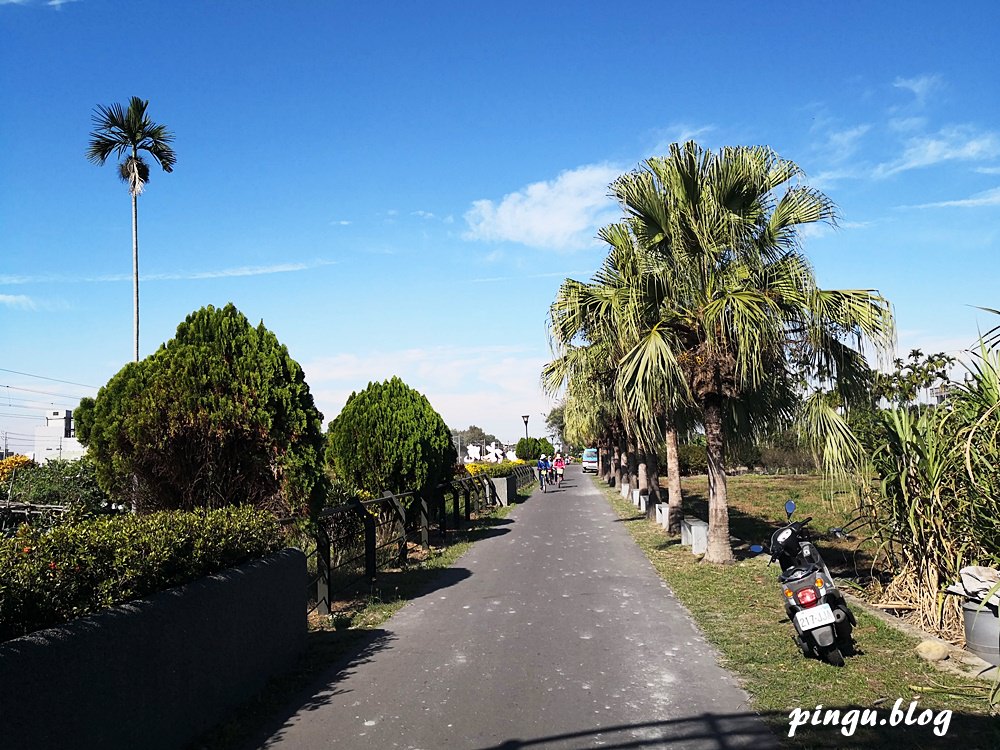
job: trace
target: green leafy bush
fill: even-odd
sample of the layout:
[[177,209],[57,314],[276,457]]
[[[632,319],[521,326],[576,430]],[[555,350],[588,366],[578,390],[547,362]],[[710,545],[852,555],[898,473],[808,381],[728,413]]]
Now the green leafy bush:
[[413,489],[424,492],[450,479],[457,456],[450,432],[444,421],[422,394],[410,388],[397,376],[388,381],[369,384],[365,390],[351,395],[340,414],[329,425],[326,454],[328,466],[336,480],[350,487],[362,488],[376,494],[386,490],[399,494]]
[[306,516],[320,507],[326,493],[321,416],[315,406],[302,370],[263,322],[255,328],[231,303],[220,310],[209,306],[192,313],[179,325],[175,337],[146,359],[126,365],[100,391],[96,399],[84,399],[76,411],[77,435],[97,464],[97,480],[104,491],[141,511],[196,508],[243,504],[268,509],[279,515]]
[[15,536],[0,540],[0,641],[57,624],[209,575],[278,550],[283,546],[280,526],[271,514],[245,507],[191,512],[165,511],[148,514],[102,517],[74,524],[63,524],[47,529],[23,525]]
[[686,476],[703,474],[707,473],[707,454],[706,447],[702,445],[690,444],[686,444],[678,446],[678,460],[679,470],[682,475]]
[[538,459],[543,454],[551,458],[555,451],[551,443],[545,438],[540,439],[532,437],[520,439],[515,448],[515,454],[519,459],[529,461]]
[[11,490],[12,501],[40,505],[54,505],[66,508],[66,518],[79,521],[110,510],[110,498],[99,486],[96,477],[96,468],[92,460],[86,456],[77,460],[55,459],[42,464],[28,464],[16,473]]

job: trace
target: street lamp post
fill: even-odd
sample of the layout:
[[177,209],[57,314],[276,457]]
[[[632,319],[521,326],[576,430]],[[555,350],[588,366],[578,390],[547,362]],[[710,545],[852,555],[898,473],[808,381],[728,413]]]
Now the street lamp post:
[[524,422],[525,428],[525,438],[528,439],[528,426],[529,416],[531,415],[522,415],[522,418]]

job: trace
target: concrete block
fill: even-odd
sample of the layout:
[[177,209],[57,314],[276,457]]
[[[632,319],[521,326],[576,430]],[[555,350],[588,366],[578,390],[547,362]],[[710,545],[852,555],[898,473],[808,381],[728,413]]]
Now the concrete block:
[[647,501],[648,495],[638,495],[638,507],[641,512],[645,513],[647,509]]
[[665,529],[669,528],[670,518],[670,512],[668,504],[665,502],[661,502],[656,507],[656,522]]
[[629,497],[630,488],[629,484],[623,482],[621,485],[620,492],[622,497],[625,498]]
[[686,516],[682,521],[682,545],[691,546],[693,554],[698,555],[705,554],[707,549],[708,526],[707,522],[695,517]]
[[517,492],[517,481],[513,474],[508,476],[499,478],[493,477],[490,478],[496,498],[501,506],[507,506],[516,500]]

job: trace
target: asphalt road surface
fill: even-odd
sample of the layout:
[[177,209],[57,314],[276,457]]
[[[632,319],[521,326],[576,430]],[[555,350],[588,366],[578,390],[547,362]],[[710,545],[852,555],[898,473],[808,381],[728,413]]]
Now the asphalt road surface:
[[776,748],[777,744],[732,676],[717,665],[717,655],[632,540],[591,479],[572,465],[562,488],[535,494],[511,513],[497,535],[477,542],[433,590],[404,607],[355,655],[330,670],[314,688],[279,715],[251,747],[311,749],[332,748],[511,750],[522,748]]

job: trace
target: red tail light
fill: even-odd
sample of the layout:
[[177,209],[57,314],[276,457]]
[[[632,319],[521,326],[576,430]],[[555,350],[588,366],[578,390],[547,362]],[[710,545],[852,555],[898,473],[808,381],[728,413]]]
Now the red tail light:
[[814,588],[808,587],[800,590],[796,593],[796,599],[801,606],[807,608],[815,605],[818,599],[818,595]]

